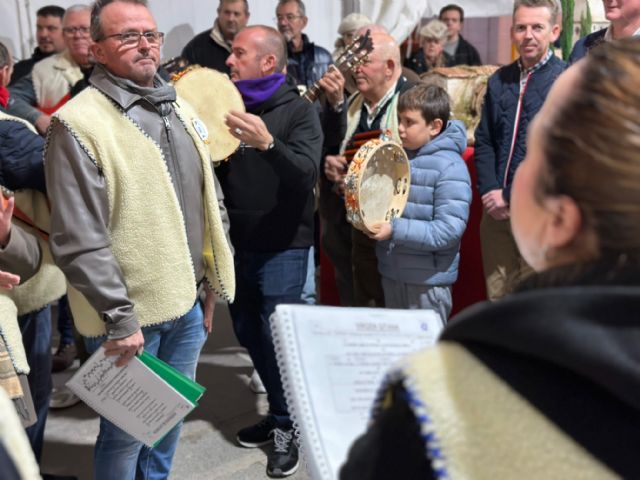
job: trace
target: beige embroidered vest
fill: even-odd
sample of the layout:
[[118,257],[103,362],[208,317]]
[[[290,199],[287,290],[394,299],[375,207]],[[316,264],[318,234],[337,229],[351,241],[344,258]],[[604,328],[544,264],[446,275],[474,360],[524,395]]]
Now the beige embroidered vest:
[[[182,212],[164,159],[159,145],[143,131],[106,96],[91,86],[58,111],[55,115],[76,139],[105,178],[109,208],[108,230],[111,238],[111,249],[122,271],[140,326],[152,325],[178,318],[190,310],[196,298],[196,281],[189,250]],[[235,280],[232,254],[225,236],[216,196],[210,157],[206,146],[195,130],[193,124],[197,117],[192,108],[179,98],[175,109],[185,128],[193,139],[201,158],[204,178],[205,249],[203,253],[207,266],[206,277],[216,294],[231,302],[235,292]],[[105,334],[105,324],[80,293],[70,287],[69,297],[77,328],[84,336],[97,336]],[[86,119],[101,119],[99,128],[92,122]]]
[[[349,106],[347,113],[347,129],[343,140],[340,149],[341,155],[345,150],[347,145],[351,140],[359,124],[364,100],[364,96],[360,93],[356,91],[349,99],[347,103]],[[401,145],[402,143],[400,139],[398,131],[397,108],[397,104],[399,96],[397,91],[391,99],[389,104],[382,119],[380,127],[384,135],[389,136],[388,133],[391,134],[389,139]]]
[[403,363],[404,384],[412,400],[412,407],[417,418],[422,418],[421,434],[431,439],[427,444],[427,450],[440,452],[441,460],[431,460],[433,468],[441,473],[441,478],[491,480],[511,479],[588,480],[617,478],[615,474],[562,431],[460,345],[442,341],[434,347],[411,356]]

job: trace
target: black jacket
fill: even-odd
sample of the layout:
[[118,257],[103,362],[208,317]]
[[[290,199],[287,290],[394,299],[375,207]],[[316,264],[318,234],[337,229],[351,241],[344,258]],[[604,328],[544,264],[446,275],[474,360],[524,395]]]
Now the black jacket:
[[566,64],[554,55],[547,63],[533,73],[527,85],[520,114],[513,157],[507,167],[513,135],[520,89],[520,68],[517,61],[501,68],[489,78],[480,122],[475,132],[475,161],[477,169],[478,189],[481,195],[493,190],[503,189],[503,196],[506,201],[510,201],[511,186],[516,169],[526,155],[526,133],[530,122],[541,108],[554,81],[566,69]]
[[[538,410],[548,420],[621,478],[640,478],[640,465],[637,461],[637,447],[640,443],[640,324],[637,319],[640,306],[640,280],[637,267],[621,273],[605,268],[593,277],[601,279],[562,286],[522,291],[495,303],[488,302],[469,308],[453,319],[440,337],[440,342],[454,342],[463,346],[487,368]],[[416,417],[406,402],[406,393],[400,383],[392,385],[393,406],[382,413],[366,434],[355,442],[341,474],[341,479],[437,478],[425,453],[425,441],[421,436]],[[513,478],[517,478],[517,465],[511,464]],[[544,462],[544,451],[538,453]]]
[[[426,59],[422,50],[418,50],[418,51],[405,61],[404,66],[412,70],[419,75],[428,72],[431,68]],[[444,60],[443,67],[450,67],[454,65],[454,59],[450,55],[443,51],[442,53]]]
[[314,189],[318,176],[323,136],[318,116],[312,104],[301,98],[295,86],[285,83],[266,101],[250,112],[261,117],[275,140],[275,147],[263,153],[252,147],[241,145],[228,161],[222,164],[215,170],[225,195],[225,204],[229,213],[231,240],[236,250],[259,252],[276,252],[294,248],[307,248],[313,245],[313,233]]
[[477,65],[482,65],[481,59],[477,50],[472,44],[467,41],[460,35],[459,38],[459,42],[453,57],[453,61],[452,65],[468,65],[472,66]]
[[211,68],[224,73],[231,72],[225,63],[230,53],[227,49],[216,43],[211,36],[211,29],[200,33],[187,43],[183,50],[181,55],[188,60],[190,65],[197,64],[204,67]]
[[11,81],[9,85],[10,87],[14,84],[20,79],[25,76],[31,73],[34,65],[41,60],[46,58],[55,53],[55,52],[48,53],[44,53],[37,47],[36,47],[31,57],[20,61],[15,63]]

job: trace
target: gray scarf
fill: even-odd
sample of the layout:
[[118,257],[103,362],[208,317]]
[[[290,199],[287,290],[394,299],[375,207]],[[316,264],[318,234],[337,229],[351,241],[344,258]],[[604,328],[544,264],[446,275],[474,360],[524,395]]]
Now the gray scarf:
[[141,86],[130,80],[125,78],[119,77],[113,74],[101,65],[96,65],[96,68],[101,68],[110,80],[119,87],[131,93],[138,95],[156,108],[163,117],[168,114],[171,108],[171,103],[176,101],[176,93],[174,87],[165,82],[157,73],[154,78],[154,87],[147,87]]

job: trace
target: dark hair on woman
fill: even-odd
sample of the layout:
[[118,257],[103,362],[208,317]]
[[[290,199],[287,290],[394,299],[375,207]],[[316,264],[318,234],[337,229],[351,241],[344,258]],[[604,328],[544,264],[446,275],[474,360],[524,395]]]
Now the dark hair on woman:
[[612,42],[606,42],[591,51],[570,96],[557,110],[544,134],[546,138],[544,143],[545,167],[539,186],[539,195],[567,195],[575,201],[581,210],[586,226],[594,231],[598,240],[600,256],[612,256],[623,254],[629,257],[640,258],[640,92],[637,84],[640,77],[640,41],[635,38]]

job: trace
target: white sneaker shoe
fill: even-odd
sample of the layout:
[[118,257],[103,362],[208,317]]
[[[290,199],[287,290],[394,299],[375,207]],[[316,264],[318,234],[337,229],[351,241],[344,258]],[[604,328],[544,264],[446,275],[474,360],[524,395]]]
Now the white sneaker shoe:
[[53,389],[51,396],[49,407],[51,409],[60,409],[67,408],[73,406],[77,404],[81,401],[79,397],[74,394],[69,388],[64,385]]

